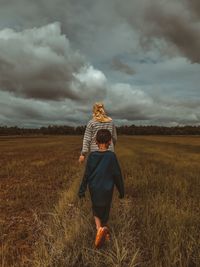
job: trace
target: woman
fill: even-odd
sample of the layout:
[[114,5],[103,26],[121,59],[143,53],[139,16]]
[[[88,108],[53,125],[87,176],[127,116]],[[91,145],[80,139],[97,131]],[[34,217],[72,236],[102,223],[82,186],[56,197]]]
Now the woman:
[[95,103],[93,107],[93,117],[88,123],[84,134],[83,143],[81,154],[79,158],[80,163],[84,162],[86,154],[89,152],[98,150],[98,147],[96,143],[96,134],[99,129],[107,129],[111,132],[112,138],[111,145],[110,143],[109,150],[110,150],[114,152],[114,146],[116,143],[117,139],[117,135],[115,126],[113,122],[112,118],[108,117],[106,114],[103,103]]

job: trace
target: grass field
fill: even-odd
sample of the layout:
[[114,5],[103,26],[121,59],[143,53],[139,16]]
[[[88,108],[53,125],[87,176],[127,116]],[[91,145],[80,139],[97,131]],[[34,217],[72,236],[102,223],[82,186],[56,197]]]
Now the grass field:
[[5,267],[15,266],[52,267],[104,267],[117,266],[129,267],[133,266],[148,267],[200,267],[200,137],[178,136],[119,136],[116,148],[116,152],[120,162],[125,181],[126,196],[124,200],[119,200],[116,190],[114,195],[109,224],[112,234],[112,241],[99,250],[94,249],[95,228],[90,207],[89,193],[84,200],[77,199],[77,193],[84,167],[77,162],[81,145],[82,137],[76,136],[37,136],[33,137],[0,137],[0,187],[0,219],[1,249],[0,266]]

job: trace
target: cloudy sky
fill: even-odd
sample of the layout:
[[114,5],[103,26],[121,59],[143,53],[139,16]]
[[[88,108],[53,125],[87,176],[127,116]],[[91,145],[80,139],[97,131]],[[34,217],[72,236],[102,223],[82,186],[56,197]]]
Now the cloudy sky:
[[50,124],[62,124],[77,125],[86,124],[91,117],[91,110],[94,102],[103,101],[107,112],[115,121],[117,125],[127,124],[146,125],[199,125],[200,119],[200,0],[140,0],[136,1],[128,0],[21,0],[16,1],[8,0],[0,0],[0,125],[17,125],[23,127],[35,127],[46,126]]

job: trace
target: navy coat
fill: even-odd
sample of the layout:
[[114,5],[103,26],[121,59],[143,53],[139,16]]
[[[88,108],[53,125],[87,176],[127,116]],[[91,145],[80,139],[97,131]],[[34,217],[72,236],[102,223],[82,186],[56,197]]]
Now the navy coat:
[[81,197],[85,195],[85,192],[88,185],[91,198],[92,204],[96,206],[101,206],[110,205],[112,199],[114,184],[117,188],[119,193],[119,197],[122,198],[124,197],[124,184],[122,175],[120,167],[116,156],[114,152],[107,150],[102,152],[98,151],[91,152],[88,157],[86,166],[83,178],[80,187],[78,195]]

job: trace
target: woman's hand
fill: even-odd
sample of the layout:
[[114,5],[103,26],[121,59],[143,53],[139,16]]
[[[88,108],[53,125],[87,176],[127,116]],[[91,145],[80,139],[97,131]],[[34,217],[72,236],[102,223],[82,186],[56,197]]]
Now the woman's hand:
[[84,155],[80,155],[79,159],[79,163],[83,163],[85,159],[85,156]]

